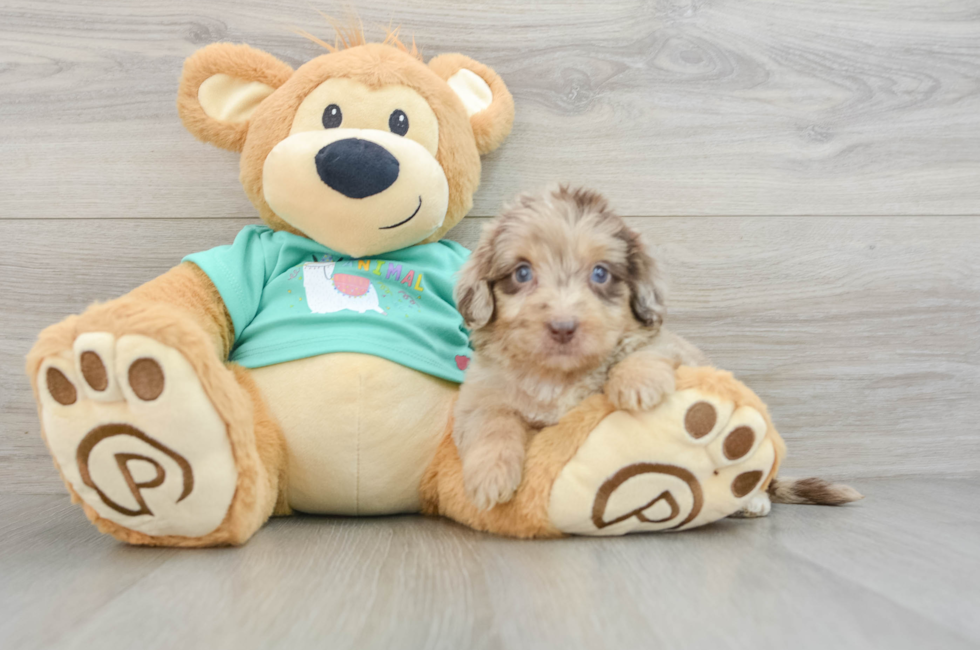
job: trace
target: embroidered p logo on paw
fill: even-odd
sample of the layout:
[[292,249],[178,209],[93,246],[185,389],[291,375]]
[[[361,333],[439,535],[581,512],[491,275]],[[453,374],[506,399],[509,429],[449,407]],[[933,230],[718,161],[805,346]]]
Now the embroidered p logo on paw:
[[[142,494],[143,490],[161,487],[169,481],[179,483],[180,493],[176,499],[178,503],[190,495],[194,486],[194,474],[190,463],[181,455],[132,426],[125,424],[108,424],[97,427],[88,433],[79,445],[76,454],[79,474],[84,484],[96,491],[105,505],[126,516],[153,515]],[[131,440],[110,440],[119,446],[129,449],[149,447],[148,453],[118,452],[107,452],[113,458],[118,469],[118,477],[112,470],[111,464],[93,462],[93,455],[98,456],[97,448],[99,443],[122,436]],[[108,466],[108,472],[93,476],[93,466]],[[135,501],[137,507],[133,508],[122,504],[128,501]],[[147,469],[151,470],[152,477],[136,477],[145,473]],[[98,487],[97,478],[103,480],[103,488]],[[119,477],[124,482],[125,491],[119,483]],[[107,491],[116,492],[115,500]],[[147,465],[143,470],[138,465]]]
[[[695,518],[703,507],[703,494],[700,484],[692,473],[685,469],[674,465],[654,463],[637,463],[624,467],[602,484],[597,492],[593,506],[592,521],[597,530],[634,518],[643,524],[662,525],[666,528],[679,528]],[[657,495],[648,501],[649,495]]]
[[671,394],[659,407],[647,412],[617,411],[604,418],[559,475],[552,488],[549,515],[555,527],[566,533],[592,535],[617,535],[632,532],[687,529],[720,519],[740,509],[755,494],[775,462],[775,447],[766,437],[768,425],[758,411],[694,389]]
[[63,474],[77,494],[102,517],[127,528],[150,535],[202,536],[216,529],[225,518],[235,493],[238,475],[226,427],[189,362],[181,353],[145,336],[129,335],[117,338],[106,332],[80,334],[71,350],[46,358],[39,369],[38,385],[42,419],[47,443]]

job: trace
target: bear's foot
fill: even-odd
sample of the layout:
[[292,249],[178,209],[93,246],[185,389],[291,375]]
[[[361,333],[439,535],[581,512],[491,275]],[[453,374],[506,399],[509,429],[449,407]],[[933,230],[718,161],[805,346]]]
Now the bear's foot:
[[708,523],[742,510],[757,511],[761,508],[756,501],[777,463],[776,434],[768,431],[767,418],[753,406],[737,404],[735,395],[696,386],[670,394],[656,409],[644,412],[615,411],[602,420],[562,470],[552,488],[548,513],[552,524],[563,533],[589,535],[618,535],[631,532],[687,529]]
[[[87,514],[116,536],[137,543],[156,543],[147,537],[203,538],[223,526],[235,497],[239,476],[227,425],[206,392],[196,371],[182,353],[147,336],[132,334],[117,337],[107,332],[89,332],[77,335],[72,348],[42,359],[36,380],[42,422],[47,444],[66,482],[87,507]],[[235,539],[219,534],[208,543],[227,543]],[[238,388],[232,374],[221,368],[228,376],[223,380]],[[165,539],[160,543],[177,544],[179,540]]]

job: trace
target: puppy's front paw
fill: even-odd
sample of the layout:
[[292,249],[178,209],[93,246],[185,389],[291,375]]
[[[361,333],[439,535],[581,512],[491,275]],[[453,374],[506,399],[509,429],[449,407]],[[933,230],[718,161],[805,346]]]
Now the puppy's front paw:
[[675,376],[672,366],[658,364],[653,367],[639,368],[634,365],[614,368],[606,385],[604,391],[613,406],[620,410],[639,411],[651,410],[662,402],[665,396],[675,391]]
[[480,510],[489,510],[499,503],[505,503],[511,500],[521,481],[524,457],[523,447],[518,454],[516,450],[496,450],[492,452],[480,450],[472,450],[463,461],[464,486],[468,497]]

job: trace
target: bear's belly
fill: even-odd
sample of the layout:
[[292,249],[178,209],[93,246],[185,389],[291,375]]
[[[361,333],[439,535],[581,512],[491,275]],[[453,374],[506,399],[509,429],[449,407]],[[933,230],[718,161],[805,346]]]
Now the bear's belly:
[[375,356],[352,353],[334,353],[253,369],[252,374],[284,432],[288,453],[288,502],[295,511],[320,514],[373,515],[419,511],[418,485],[446,429],[458,386]]

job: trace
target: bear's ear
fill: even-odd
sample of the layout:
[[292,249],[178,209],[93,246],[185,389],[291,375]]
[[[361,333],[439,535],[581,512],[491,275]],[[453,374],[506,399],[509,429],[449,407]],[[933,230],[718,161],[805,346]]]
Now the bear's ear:
[[489,67],[461,54],[443,54],[433,58],[429,63],[430,68],[446,81],[462,102],[468,114],[479,152],[483,155],[494,150],[500,145],[510,132],[514,116],[514,105],[512,96],[499,76]]
[[198,139],[222,148],[238,152],[243,148],[250,118],[257,106],[287,80],[293,72],[289,66],[267,53],[247,46],[228,43],[216,43],[200,49],[185,61],[178,91],[178,112],[186,128]]

